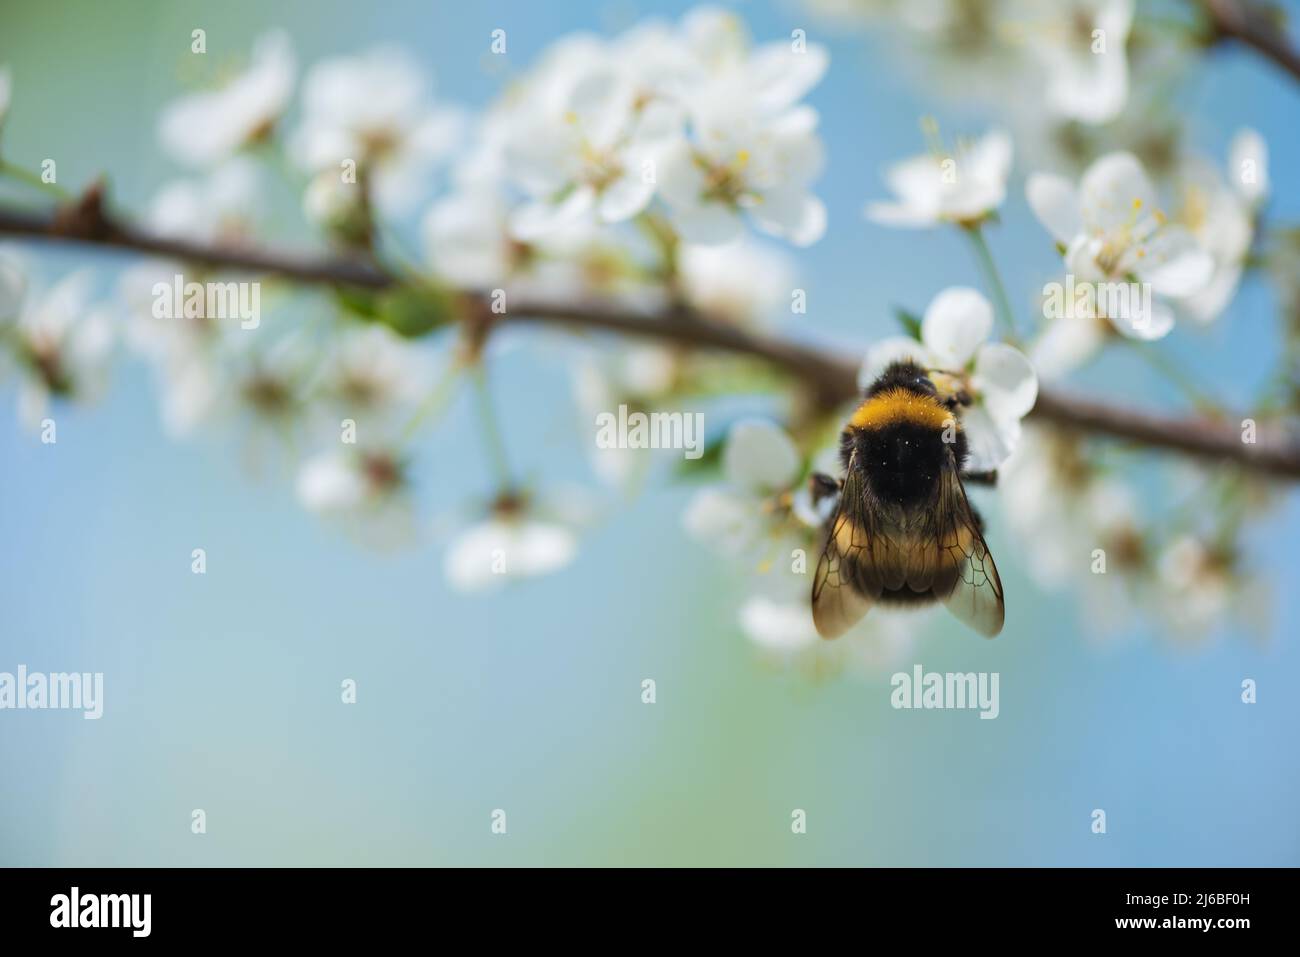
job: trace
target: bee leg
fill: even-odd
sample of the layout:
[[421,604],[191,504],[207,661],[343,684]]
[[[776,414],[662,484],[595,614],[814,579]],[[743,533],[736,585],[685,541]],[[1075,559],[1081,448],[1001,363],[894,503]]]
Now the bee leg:
[[949,411],[956,413],[972,404],[972,398],[964,389],[945,397],[942,401]]
[[961,475],[962,480],[969,483],[981,485],[992,486],[996,486],[998,474],[996,470],[972,472],[966,472]]
[[809,487],[814,506],[818,505],[825,499],[839,494],[842,484],[824,473],[813,472],[808,478]]

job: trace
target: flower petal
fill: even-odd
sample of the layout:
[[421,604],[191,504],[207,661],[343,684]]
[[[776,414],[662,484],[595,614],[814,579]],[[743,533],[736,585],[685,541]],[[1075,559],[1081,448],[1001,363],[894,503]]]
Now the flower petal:
[[1178,297],[1198,293],[1209,283],[1214,271],[1214,259],[1197,241],[1191,233],[1181,227],[1170,226],[1160,229],[1141,249],[1141,258],[1134,261],[1132,270],[1144,281],[1150,283],[1154,292],[1159,295]]
[[1156,207],[1156,193],[1140,161],[1129,152],[1116,152],[1105,155],[1094,162],[1084,174],[1080,188],[1080,206],[1084,225],[1091,231],[1111,232],[1129,226],[1139,216],[1150,215]]
[[657,158],[657,176],[660,193],[670,205],[690,208],[699,204],[706,185],[705,173],[695,160],[695,154],[688,142],[682,139],[662,149]]
[[869,348],[858,375],[859,388],[866,389],[894,362],[910,360],[926,368],[936,365],[936,360],[924,344],[912,338],[903,336],[893,336],[878,341]]
[[792,244],[801,247],[813,244],[824,235],[827,223],[827,214],[824,204],[813,195],[799,191],[783,191],[765,194],[763,203],[752,210],[755,221],[764,231],[788,238]]
[[754,501],[721,488],[706,488],[700,490],[690,502],[683,516],[683,528],[696,540],[714,547],[727,554],[738,555],[748,548],[757,534],[758,516]]
[[558,231],[581,220],[591,209],[595,201],[595,191],[587,185],[574,190],[560,202],[537,201],[527,202],[514,210],[510,217],[510,229],[513,236],[522,241],[537,239]]
[[943,166],[930,154],[926,153],[904,159],[890,166],[884,174],[884,179],[891,190],[907,205],[933,209],[937,214],[943,189]]
[[719,202],[709,202],[691,206],[672,207],[672,221],[684,241],[703,245],[714,245],[730,242],[742,235],[744,224],[738,210]]
[[807,602],[778,601],[763,595],[755,595],[745,601],[739,612],[741,628],[749,639],[766,650],[786,654],[793,653],[805,648],[817,647],[820,642]]
[[825,48],[817,44],[808,44],[802,52],[795,52],[787,42],[774,42],[760,47],[751,54],[748,68],[750,73],[750,94],[760,109],[774,112],[794,104],[821,80],[829,64],[829,56]]
[[1089,124],[1106,123],[1120,114],[1128,97],[1128,69],[1122,36],[1111,35],[1110,42],[1117,45],[1099,54],[1091,50],[1073,51],[1055,62],[1045,93],[1046,100],[1053,110],[1060,115]]
[[946,370],[963,369],[974,355],[978,346],[987,339],[992,329],[994,318],[992,306],[977,290],[967,287],[951,287],[939,293],[928,306],[922,321],[922,340]]
[[366,486],[362,473],[342,456],[337,454],[327,453],[308,460],[302,465],[297,478],[297,495],[302,504],[310,510],[323,512],[342,511],[358,507],[365,500]]
[[962,426],[967,439],[968,455],[965,466],[967,470],[975,472],[994,471],[1004,463],[1018,444],[1021,432],[1020,420],[1016,418],[1000,419],[991,414],[990,410],[980,404],[967,409],[962,418]]
[[723,456],[723,472],[728,481],[737,488],[760,492],[771,492],[789,488],[797,478],[800,465],[800,457],[793,443],[784,430],[772,423],[761,419],[746,419],[734,424],[729,433]]
[[1175,316],[1170,306],[1161,299],[1153,299],[1150,304],[1150,309],[1140,308],[1125,311],[1121,309],[1118,314],[1107,317],[1115,328],[1127,337],[1149,341],[1160,339],[1167,335],[1172,329],[1175,323]]
[[1038,381],[1034,368],[1026,356],[1012,346],[1002,343],[990,343],[981,347],[977,355],[972,383],[982,395],[985,404],[995,418],[1021,418],[1032,409],[1038,395]]
[[509,545],[506,551],[506,562],[507,574],[519,577],[530,577],[552,573],[568,565],[577,554],[577,538],[572,530],[560,524],[531,520],[513,527]]
[[599,199],[598,210],[601,220],[607,223],[621,222],[631,218],[641,212],[649,203],[654,194],[655,186],[653,182],[646,182],[638,169],[633,169],[621,176],[602,191]]
[[1000,184],[1004,186],[1011,169],[1013,153],[1013,141],[1006,131],[999,129],[993,129],[979,139],[973,147],[964,155],[967,175],[992,184]]
[[1057,242],[1067,245],[1083,230],[1079,207],[1079,197],[1072,183],[1066,178],[1051,174],[1032,174],[1026,184],[1026,197],[1035,215]]
[[558,570],[571,562],[577,551],[576,538],[571,530],[563,526],[532,520],[519,523],[491,519],[467,530],[449,549],[444,562],[445,573],[452,586],[465,591],[481,590],[502,584],[509,578],[541,575]]
[[1197,293],[1179,301],[1182,311],[1198,322],[1207,323],[1218,317],[1227,307],[1234,297],[1241,280],[1243,269],[1239,263],[1224,263],[1218,268],[1209,284]]
[[1099,351],[1105,341],[1105,328],[1097,318],[1092,316],[1076,315],[1052,319],[1033,344],[1031,352],[1031,364],[1044,380],[1057,380],[1080,367]]

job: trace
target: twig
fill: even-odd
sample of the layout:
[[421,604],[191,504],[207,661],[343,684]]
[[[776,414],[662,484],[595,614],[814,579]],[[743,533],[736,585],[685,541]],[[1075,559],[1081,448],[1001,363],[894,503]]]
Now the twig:
[[[639,311],[623,303],[536,301],[511,302],[499,322],[556,324],[674,342],[680,345],[723,351],[764,360],[802,383],[827,408],[852,399],[857,393],[858,350],[835,351],[739,328],[680,307],[656,312]],[[396,284],[399,280],[370,263],[257,248],[214,246],[151,236],[110,220],[104,212],[100,191],[92,189],[80,202],[53,215],[26,213],[0,208],[0,233],[46,240],[91,243],[114,249],[131,250],[223,269],[273,275],[304,282],[382,289]],[[1300,480],[1300,437],[1258,430],[1256,443],[1244,443],[1239,421],[1156,415],[1044,388],[1031,415],[1036,421],[1238,466],[1281,477]]]
[[270,274],[305,282],[342,284],[377,289],[394,284],[395,278],[363,261],[325,258],[238,246],[215,247],[185,240],[153,236],[109,219],[102,209],[102,192],[95,186],[82,199],[53,216],[0,209],[0,233],[95,243],[215,267]]
[[1295,80],[1300,80],[1300,53],[1291,46],[1285,34],[1264,9],[1252,0],[1200,0],[1200,6],[1208,16],[1216,39],[1234,39],[1250,47],[1290,74]]

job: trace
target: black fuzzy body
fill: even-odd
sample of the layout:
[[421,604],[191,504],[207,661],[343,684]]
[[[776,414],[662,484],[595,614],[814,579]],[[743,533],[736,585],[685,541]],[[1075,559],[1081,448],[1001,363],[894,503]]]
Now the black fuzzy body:
[[[954,415],[952,430],[945,436],[945,430],[906,421],[870,428],[846,428],[841,437],[841,462],[846,472],[853,460],[865,479],[866,492],[876,501],[867,504],[895,506],[906,510],[930,506],[935,502],[941,477],[946,470],[955,468],[960,475],[968,454],[967,440]],[[885,391],[901,389],[913,393],[921,400],[942,402],[933,383],[919,366],[907,361],[890,365],[865,393],[867,400]]]
[[899,423],[876,429],[857,429],[844,433],[841,453],[846,465],[852,456],[865,477],[867,487],[878,502],[907,509],[927,506],[935,500],[942,474],[964,459],[966,454],[965,435],[960,429],[955,429],[952,443],[944,443],[942,431],[908,423]]

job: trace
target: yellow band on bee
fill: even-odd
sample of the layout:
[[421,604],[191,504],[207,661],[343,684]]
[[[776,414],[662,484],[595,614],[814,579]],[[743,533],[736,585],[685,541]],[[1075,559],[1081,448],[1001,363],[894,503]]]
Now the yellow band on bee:
[[895,424],[909,423],[939,430],[946,428],[955,421],[953,413],[936,398],[927,396],[902,388],[894,388],[882,391],[863,402],[850,419],[850,425],[856,428],[873,429]]

